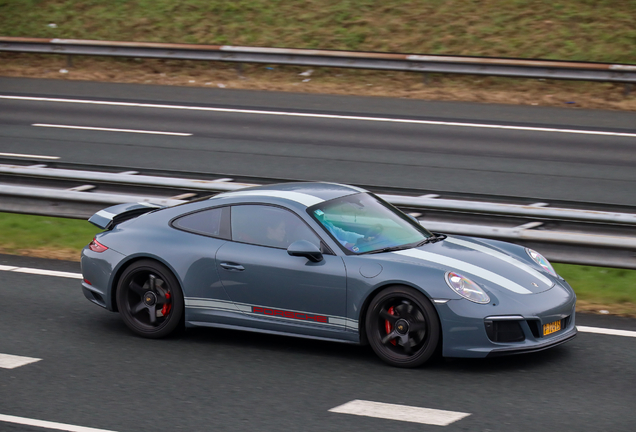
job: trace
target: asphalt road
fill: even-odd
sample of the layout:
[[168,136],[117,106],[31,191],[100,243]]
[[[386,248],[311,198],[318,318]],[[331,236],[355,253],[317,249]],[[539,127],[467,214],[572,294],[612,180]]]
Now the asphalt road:
[[[0,95],[63,98],[75,102],[0,99],[0,152],[54,156],[65,162],[225,174],[231,176],[253,176],[303,180],[321,180],[372,186],[415,188],[421,190],[520,197],[531,199],[585,202],[636,206],[636,113],[424,101],[212,89],[7,78],[0,78]],[[190,136],[179,136],[41,127],[33,124],[59,125],[183,133]],[[107,105],[103,102],[152,104],[156,106]]]
[[[417,370],[401,370],[384,365],[366,347],[212,329],[192,329],[179,337],[157,341],[134,337],[116,315],[85,301],[78,280],[2,271],[0,275],[0,353],[34,357],[43,360],[13,369],[0,369],[0,414],[124,432],[161,431],[358,431],[381,430],[422,431],[633,431],[636,420],[636,366],[633,360],[636,350],[636,338],[580,333],[575,340],[546,352],[486,360],[450,360]],[[355,399],[471,413],[468,417],[446,426],[435,426],[327,412],[331,408]],[[0,264],[72,272],[80,271],[77,263],[0,256]],[[578,315],[576,324],[636,331],[636,320],[606,316]],[[1,431],[41,431],[45,429],[0,422]]]

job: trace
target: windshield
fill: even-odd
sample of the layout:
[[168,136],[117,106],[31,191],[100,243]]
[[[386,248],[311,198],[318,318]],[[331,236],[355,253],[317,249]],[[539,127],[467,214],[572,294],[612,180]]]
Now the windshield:
[[319,222],[325,231],[341,245],[347,253],[361,254],[365,253],[380,252],[388,248],[406,248],[413,247],[433,235],[403,213],[374,195],[365,193],[359,193],[320,203],[307,209],[310,215]]

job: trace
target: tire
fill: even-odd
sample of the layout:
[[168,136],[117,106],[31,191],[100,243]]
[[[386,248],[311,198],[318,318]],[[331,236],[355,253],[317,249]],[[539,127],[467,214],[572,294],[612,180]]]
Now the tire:
[[374,297],[369,306],[365,320],[366,332],[369,343],[376,354],[385,362],[395,367],[411,368],[420,366],[438,354],[438,348],[440,341],[440,326],[438,316],[431,302],[421,293],[413,288],[402,286],[392,286],[381,291]]
[[184,311],[184,305],[183,294],[178,282],[170,270],[163,265],[153,260],[141,260],[135,262],[125,269],[118,283],[116,295],[117,306],[123,321],[133,332],[140,336],[154,339],[166,337],[174,331],[181,323]]

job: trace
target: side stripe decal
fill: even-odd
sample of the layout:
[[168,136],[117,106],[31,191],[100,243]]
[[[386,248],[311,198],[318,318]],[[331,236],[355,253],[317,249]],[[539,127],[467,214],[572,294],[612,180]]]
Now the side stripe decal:
[[358,321],[344,317],[332,316],[300,311],[283,310],[271,307],[238,303],[222,300],[213,300],[202,298],[193,298],[187,297],[184,299],[186,308],[193,309],[202,309],[226,312],[235,312],[242,313],[247,315],[261,318],[265,316],[292,322],[304,321],[343,329],[358,330]]
[[512,281],[502,276],[485,269],[463,261],[441,255],[436,254],[415,249],[391,252],[400,255],[407,256],[439,264],[449,267],[458,271],[469,273],[487,280],[511,291],[521,294],[531,294],[531,291]]
[[537,270],[534,269],[528,265],[510,256],[488,247],[471,242],[455,238],[448,237],[445,241],[459,245],[464,247],[482,252],[506,262],[524,271],[534,277],[538,279],[545,284],[550,287],[554,285],[552,281],[543,275]]

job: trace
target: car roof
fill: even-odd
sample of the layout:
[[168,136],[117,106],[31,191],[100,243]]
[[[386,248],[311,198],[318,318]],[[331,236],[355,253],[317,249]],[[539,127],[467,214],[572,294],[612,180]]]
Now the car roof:
[[358,187],[333,183],[321,182],[292,182],[269,185],[252,187],[230,192],[220,193],[210,199],[222,198],[241,197],[245,198],[250,197],[266,197],[286,199],[299,203],[307,207],[326,201],[338,198],[344,196],[368,191]]

